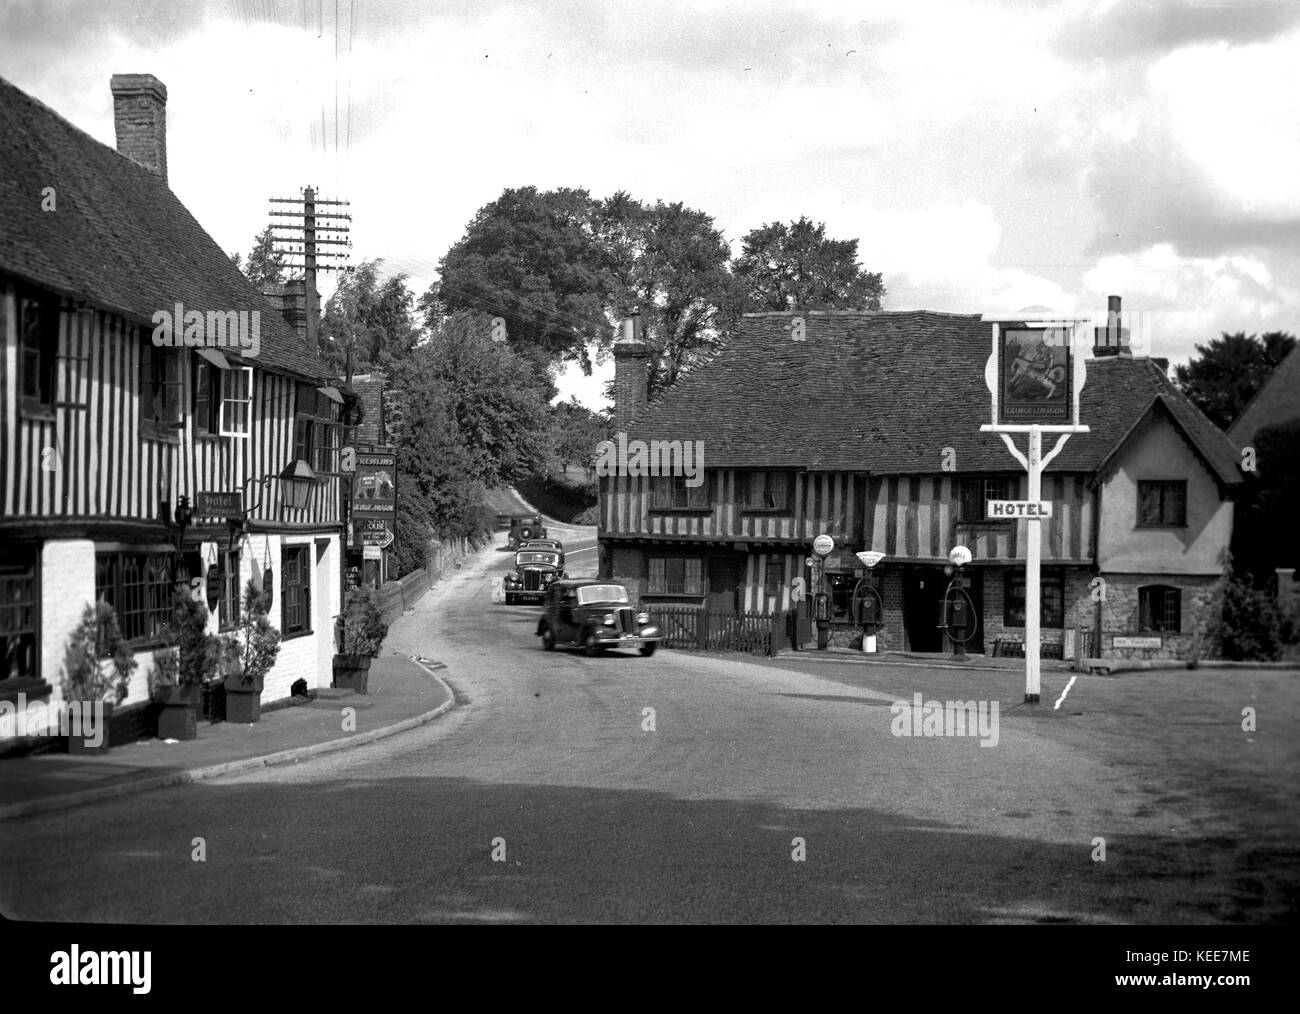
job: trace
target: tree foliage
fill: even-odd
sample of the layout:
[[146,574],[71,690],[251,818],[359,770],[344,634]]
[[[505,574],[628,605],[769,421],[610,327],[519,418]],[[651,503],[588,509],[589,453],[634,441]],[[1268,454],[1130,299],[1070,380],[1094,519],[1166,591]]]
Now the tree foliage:
[[272,230],[269,226],[255,237],[253,245],[246,260],[242,260],[238,253],[231,254],[232,261],[254,284],[261,291],[275,284],[283,284],[292,277],[285,263],[285,255],[274,249]]
[[621,191],[593,207],[595,233],[601,246],[611,284],[610,311],[615,322],[629,312],[640,311],[643,337],[651,351],[648,384],[651,397],[674,382],[679,374],[704,359],[720,340],[739,305],[740,291],[727,268],[731,250],[710,216],[679,203],[645,205]]
[[505,320],[509,345],[538,362],[578,362],[588,374],[592,363],[586,346],[609,341],[610,324],[606,315],[610,286],[601,250],[592,231],[592,200],[586,190],[570,189],[540,192],[534,187],[505,190],[499,198],[480,209],[461,238],[444,256],[439,265],[440,280],[421,306],[438,299],[448,312],[466,310]]
[[812,310],[880,310],[885,292],[881,274],[864,271],[858,261],[858,240],[834,240],[826,237],[826,226],[802,217],[788,226],[781,222],[768,223],[748,233],[742,241],[742,252],[733,265],[734,276],[743,285],[747,309],[754,311],[781,311],[794,308]]
[[1284,332],[1267,332],[1260,336],[1223,332],[1221,337],[1205,345],[1195,345],[1196,354],[1187,364],[1176,366],[1174,373],[1178,386],[1199,409],[1220,428],[1226,430],[1276,367],[1295,345],[1295,336]]
[[350,354],[353,374],[365,374],[408,357],[421,335],[414,313],[414,297],[406,285],[407,276],[403,273],[382,276],[382,260],[367,260],[341,276],[338,286],[326,304],[321,324],[322,354],[327,364],[336,375],[344,376]]
[[585,477],[589,483],[594,476],[594,461],[597,444],[611,436],[612,430],[612,421],[606,413],[595,412],[578,402],[572,395],[569,400],[553,406],[551,411],[555,434],[554,439],[556,461],[562,469],[574,464],[583,468]]

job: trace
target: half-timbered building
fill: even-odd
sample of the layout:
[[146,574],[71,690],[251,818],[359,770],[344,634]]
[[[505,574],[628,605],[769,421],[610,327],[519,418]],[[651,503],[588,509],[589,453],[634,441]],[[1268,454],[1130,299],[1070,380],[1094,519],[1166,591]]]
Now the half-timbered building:
[[[167,186],[164,86],[150,75],[116,75],[112,80],[118,150],[105,146],[8,82],[0,80],[0,398],[0,694],[57,700],[62,693],[64,645],[87,604],[103,598],[112,604],[138,663],[125,706],[146,702],[154,649],[161,645],[173,588],[183,580],[208,597],[207,574],[222,575],[211,632],[233,625],[247,579],[271,572],[272,621],[284,638],[262,700],[288,697],[293,681],[329,685],[335,616],[340,612],[339,396],[318,356],[240,271]],[[177,314],[174,344],[159,344],[156,329],[161,311]],[[193,321],[197,330],[186,335],[181,321]]]
[[1146,655],[1171,655],[1189,651],[1231,534],[1233,489],[1241,482],[1233,446],[1165,377],[1165,364],[1108,344],[1092,351],[1080,408],[1091,433],[1072,436],[1044,474],[1042,497],[1055,505],[1050,521],[996,520],[986,515],[987,500],[1027,498],[1027,477],[998,436],[979,432],[990,416],[984,377],[992,322],[978,315],[920,312],[796,312],[747,315],[725,347],[647,406],[645,388],[646,346],[634,339],[615,343],[616,428],[651,447],[658,440],[660,466],[676,441],[700,442],[705,480],[697,485],[685,475],[618,474],[602,480],[599,532],[601,574],[627,582],[646,603],[683,603],[727,611],[789,610],[797,578],[811,584],[812,540],[824,533],[836,541],[823,573],[837,643],[858,642],[854,597],[866,572],[857,552],[885,554],[872,576],[885,606],[878,648],[920,651],[952,650],[939,625],[949,551],[962,544],[973,553],[967,584],[981,622],[968,651],[989,651],[998,640],[1024,640],[1026,526],[1042,523],[1042,639],[1063,647],[1083,633],[1091,650],[1124,651],[1125,638],[1145,635]]

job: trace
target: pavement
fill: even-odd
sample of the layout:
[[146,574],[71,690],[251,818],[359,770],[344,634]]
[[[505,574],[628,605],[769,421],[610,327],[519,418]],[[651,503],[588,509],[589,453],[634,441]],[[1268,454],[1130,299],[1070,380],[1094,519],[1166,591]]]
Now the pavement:
[[[959,661],[950,653],[932,653],[893,651],[866,653],[861,650],[828,645],[826,649],[818,649],[814,646],[807,646],[799,650],[786,649],[776,653],[775,658],[846,664],[877,665],[919,665],[928,668],[945,668],[979,670],[1012,670],[1023,671],[1026,662],[1023,658],[1009,657],[994,658],[990,655],[972,653]],[[1040,660],[1040,671],[1074,671],[1074,662],[1049,659]]]
[[[74,807],[124,795],[184,784],[274,765],[286,764],[361,745],[404,732],[436,719],[455,707],[454,692],[438,674],[445,666],[438,660],[390,652],[373,660],[366,694],[326,687],[314,691],[314,697],[264,705],[260,722],[250,724],[200,722],[197,739],[186,741],[142,740],[112,748],[107,754],[74,756],[53,752],[0,758],[0,820]],[[421,600],[443,596],[468,581],[481,581],[478,568],[496,552],[491,543],[462,562],[462,569],[436,583]],[[390,626],[389,641],[401,638],[404,626],[420,622],[408,614]]]

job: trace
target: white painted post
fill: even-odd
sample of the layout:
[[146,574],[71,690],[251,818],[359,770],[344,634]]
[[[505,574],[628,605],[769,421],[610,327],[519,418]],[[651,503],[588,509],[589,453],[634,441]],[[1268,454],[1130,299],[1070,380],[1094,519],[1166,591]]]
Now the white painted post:
[[[1041,607],[1040,568],[1042,519],[1032,519],[1027,523],[1028,533],[1026,564],[1025,668],[1026,674],[1025,703],[1038,703],[1040,694],[1040,627]],[[1034,424],[1029,431],[1028,462],[1028,501],[1037,504],[1041,499],[1041,480],[1042,458],[1041,428]]]

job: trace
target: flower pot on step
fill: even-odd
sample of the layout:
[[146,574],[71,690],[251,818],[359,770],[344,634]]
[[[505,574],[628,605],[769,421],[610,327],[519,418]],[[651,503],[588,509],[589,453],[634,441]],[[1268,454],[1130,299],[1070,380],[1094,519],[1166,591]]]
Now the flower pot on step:
[[260,721],[260,708],[263,679],[246,684],[238,677],[228,677],[225,683],[226,705],[226,721],[234,723],[250,723]]
[[102,712],[95,716],[96,725],[94,731],[98,735],[99,741],[96,745],[91,736],[91,730],[85,720],[88,716],[84,711],[82,717],[81,734],[78,736],[76,726],[71,728],[67,741],[67,752],[71,755],[84,755],[105,754],[109,752],[110,744],[109,729],[115,705],[112,701],[80,702],[80,706],[88,711],[98,705],[102,706]]
[[333,662],[333,679],[332,686],[336,688],[350,689],[359,694],[367,694],[369,669],[372,660],[370,656],[362,655],[347,655],[335,654]]

